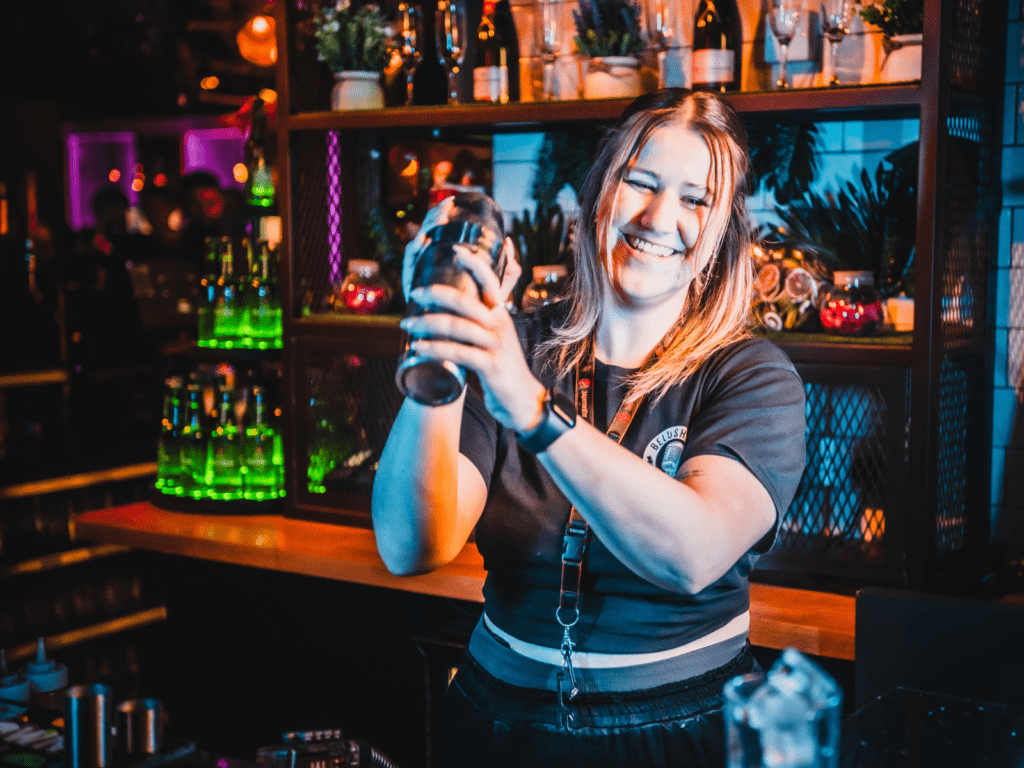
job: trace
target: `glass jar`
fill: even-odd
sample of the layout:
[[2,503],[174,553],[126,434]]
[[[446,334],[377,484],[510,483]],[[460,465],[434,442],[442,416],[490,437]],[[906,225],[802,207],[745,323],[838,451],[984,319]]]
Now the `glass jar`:
[[868,271],[836,271],[833,277],[834,285],[827,293],[821,307],[820,314],[822,325],[826,332],[852,336],[863,336],[875,333],[881,325],[883,316],[882,306],[873,284],[873,274]]
[[532,267],[533,281],[524,292],[521,304],[524,312],[531,312],[543,306],[557,302],[564,298],[563,291],[566,282],[567,270],[566,265],[544,265]]
[[363,315],[378,314],[386,310],[392,298],[392,289],[381,276],[379,263],[371,260],[359,260],[353,259],[348,262],[348,273],[336,291],[334,306],[336,311],[347,314]]

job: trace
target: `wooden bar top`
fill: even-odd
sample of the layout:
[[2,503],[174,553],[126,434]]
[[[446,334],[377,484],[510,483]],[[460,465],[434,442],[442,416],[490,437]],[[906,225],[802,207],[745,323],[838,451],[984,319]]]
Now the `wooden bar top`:
[[[415,577],[398,577],[389,573],[378,556],[372,529],[304,521],[277,516],[246,516],[204,515],[164,511],[146,502],[79,514],[71,521],[74,538],[121,545],[173,554],[465,600],[482,603],[483,559],[473,543],[468,544],[451,564],[435,572]],[[779,649],[791,646],[807,654],[854,660],[855,597],[757,584],[751,584],[751,642],[759,646]]]

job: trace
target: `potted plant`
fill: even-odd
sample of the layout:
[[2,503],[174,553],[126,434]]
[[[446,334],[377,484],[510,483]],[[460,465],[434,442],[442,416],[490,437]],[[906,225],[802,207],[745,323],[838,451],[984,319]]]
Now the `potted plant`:
[[631,0],[579,0],[578,8],[572,12],[577,33],[574,39],[577,49],[588,60],[584,81],[584,98],[636,97],[642,92],[637,54],[645,45],[641,30],[641,5]]
[[883,34],[883,48],[886,55],[882,66],[881,77],[884,82],[899,82],[911,80],[919,80],[921,76],[921,51],[924,14],[923,0],[882,0],[859,10],[863,20],[879,28]]
[[325,7],[313,18],[318,59],[327,63],[336,81],[331,97],[331,106],[333,110],[382,108],[384,104],[381,76],[390,57],[389,40],[383,17],[373,7],[365,7],[355,10],[347,0],[340,0],[336,5]]

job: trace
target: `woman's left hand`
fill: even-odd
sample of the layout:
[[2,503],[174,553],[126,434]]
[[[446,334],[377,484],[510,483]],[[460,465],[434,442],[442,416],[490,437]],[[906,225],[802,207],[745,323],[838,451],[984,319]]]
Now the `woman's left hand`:
[[545,389],[533,375],[525,358],[512,320],[504,304],[521,274],[521,267],[513,257],[511,241],[506,240],[506,269],[501,282],[492,269],[488,255],[470,246],[460,244],[455,247],[459,265],[471,275],[480,291],[463,291],[447,285],[433,285],[415,289],[410,298],[428,310],[424,314],[404,319],[401,327],[413,337],[412,346],[419,355],[432,359],[447,360],[476,372],[483,388],[485,403],[490,413],[505,427],[520,432],[528,430],[539,417]]

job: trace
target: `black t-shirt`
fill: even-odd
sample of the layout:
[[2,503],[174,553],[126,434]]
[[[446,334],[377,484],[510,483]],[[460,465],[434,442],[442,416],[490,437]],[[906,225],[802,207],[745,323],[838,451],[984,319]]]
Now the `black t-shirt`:
[[[773,499],[778,516],[787,511],[805,464],[805,410],[803,386],[789,359],[774,345],[762,339],[744,339],[716,352],[689,378],[652,405],[650,397],[641,404],[621,445],[672,475],[685,460],[696,455],[721,455],[740,461],[759,479]],[[476,542],[488,573],[484,588],[485,610],[496,625],[519,639],[549,647],[559,647],[562,631],[554,618],[560,580],[561,544],[571,505],[535,456],[520,448],[512,432],[503,428],[489,415],[478,392],[472,386],[466,398],[459,451],[472,460],[488,484],[488,500],[476,530]],[[573,634],[579,651],[618,653],[652,652],[676,647],[719,628],[749,608],[748,575],[758,556],[772,545],[776,527],[716,582],[695,595],[674,593],[640,578],[615,558],[591,530],[581,592],[581,615]],[[603,430],[620,403],[631,371],[598,363],[595,370],[595,425]],[[550,376],[533,353],[538,343],[548,337],[561,312],[548,309],[516,320],[521,341],[535,375],[550,386]],[[571,397],[573,382],[567,378],[554,384],[558,390]]]

